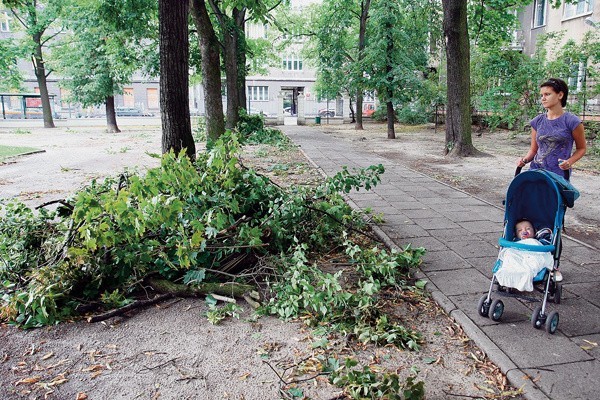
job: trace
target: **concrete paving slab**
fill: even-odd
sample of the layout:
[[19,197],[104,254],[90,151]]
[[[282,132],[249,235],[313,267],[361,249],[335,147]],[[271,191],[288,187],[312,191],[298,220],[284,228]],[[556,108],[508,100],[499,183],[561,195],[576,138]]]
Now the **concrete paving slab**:
[[473,233],[477,234],[486,233],[494,233],[498,234],[499,230],[501,233],[501,227],[498,223],[484,220],[474,221],[460,222],[459,225]]
[[592,250],[587,247],[583,246],[569,246],[569,259],[578,264],[583,266],[586,265],[600,263],[600,251],[596,251]]
[[460,226],[445,217],[428,217],[426,218],[413,218],[413,221],[418,225],[428,230],[431,229],[454,229]]
[[423,247],[430,251],[444,251],[449,249],[441,242],[436,239],[429,236],[420,237],[408,238],[403,240],[403,247],[407,244],[411,244],[411,247]]
[[455,211],[449,210],[442,208],[437,210],[440,214],[445,216],[451,220],[458,223],[460,222],[479,221],[486,221],[486,219],[475,213],[470,212],[466,210]]
[[555,308],[560,314],[559,330],[565,335],[570,337],[594,334],[600,333],[600,324],[598,324],[597,316],[600,316],[600,308],[594,305],[582,298],[571,298],[562,302]]
[[547,396],[553,399],[570,400],[594,400],[600,397],[597,382],[600,375],[600,364],[597,360],[572,363],[564,363],[547,368],[533,369],[529,369],[525,370]]
[[471,268],[471,265],[469,264],[453,252],[449,250],[443,251],[430,251],[428,250],[423,259],[423,262],[420,269],[425,272],[452,270],[457,270]]
[[469,293],[481,294],[483,288],[484,291],[489,285],[489,280],[477,270],[470,268],[472,269],[466,269],[447,271],[434,271],[426,273],[427,278],[430,280],[448,297],[456,295],[465,295]]
[[448,241],[446,243],[449,248],[453,250],[463,258],[474,258],[486,256],[497,257],[498,253],[498,249],[494,246],[488,243],[481,240],[475,239],[470,239],[460,238],[464,240]]
[[408,239],[420,237],[428,237],[430,236],[428,232],[420,226],[413,224],[411,225],[407,224],[402,226],[396,225],[382,224],[381,228],[385,233],[389,235],[392,240],[404,241]]
[[424,207],[420,209],[415,209],[403,210],[403,213],[410,218],[446,218],[432,209],[427,207]]
[[[585,267],[576,264],[567,259],[567,257],[563,256],[560,261],[560,270],[563,275],[564,279],[564,283],[579,283],[600,282],[600,274],[591,272]],[[564,250],[562,254],[565,254]]]
[[482,326],[480,327],[490,338],[495,343],[521,368],[530,368],[593,360],[589,355],[567,337],[558,332],[553,335],[549,334],[542,329],[535,329],[529,321]]
[[595,334],[593,335],[589,335],[577,337],[578,338],[573,338],[574,342],[580,346],[588,354],[596,359],[600,359],[600,334]]
[[403,210],[418,209],[422,209],[423,206],[422,202],[409,200],[405,200],[403,201],[399,201],[391,203],[392,206],[397,209],[403,211]]
[[[594,305],[600,308],[600,286],[597,282],[591,283],[572,283],[567,281],[567,282],[563,284],[563,293],[566,295],[573,294],[573,295],[584,299]],[[571,296],[563,296],[567,298]]]
[[491,280],[492,276],[492,270],[495,263],[497,259],[497,256],[487,256],[485,257],[478,257],[466,258],[465,260],[476,269]]

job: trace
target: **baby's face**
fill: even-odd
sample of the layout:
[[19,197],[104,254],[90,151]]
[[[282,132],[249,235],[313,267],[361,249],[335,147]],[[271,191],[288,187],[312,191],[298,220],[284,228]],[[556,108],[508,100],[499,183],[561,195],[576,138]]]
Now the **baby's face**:
[[531,223],[527,221],[523,221],[516,224],[516,234],[518,239],[523,240],[521,239],[532,238],[534,235],[534,229]]

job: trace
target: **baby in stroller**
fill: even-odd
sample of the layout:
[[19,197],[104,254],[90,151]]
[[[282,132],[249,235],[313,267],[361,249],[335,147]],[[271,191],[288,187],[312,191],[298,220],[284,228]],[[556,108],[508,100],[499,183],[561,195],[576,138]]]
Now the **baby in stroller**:
[[[499,285],[516,289],[520,291],[533,291],[533,279],[545,268],[553,270],[554,258],[550,252],[537,252],[526,250],[519,248],[508,247],[501,250],[498,257],[498,263],[495,275]],[[532,223],[526,219],[519,219],[515,225],[515,236],[519,243],[526,245],[537,245],[541,246],[551,243],[551,229],[545,228],[536,233]]]

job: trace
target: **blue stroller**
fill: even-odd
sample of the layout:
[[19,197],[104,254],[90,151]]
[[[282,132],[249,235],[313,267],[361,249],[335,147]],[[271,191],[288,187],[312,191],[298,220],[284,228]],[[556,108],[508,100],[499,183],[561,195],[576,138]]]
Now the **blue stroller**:
[[[567,180],[556,174],[545,170],[529,170],[521,173],[518,167],[515,177],[511,182],[508,188],[505,201],[504,232],[499,241],[500,248],[513,248],[535,252],[550,252],[554,261],[552,271],[544,267],[533,279],[534,290],[544,294],[540,304],[534,309],[531,320],[534,328],[539,329],[545,324],[546,331],[551,334],[555,334],[559,321],[558,311],[547,312],[547,306],[548,300],[558,305],[561,299],[562,285],[555,280],[553,271],[558,268],[562,248],[561,236],[566,208],[573,207],[575,200],[579,197],[579,193]],[[478,312],[480,316],[489,318],[495,321],[499,321],[504,311],[504,303],[499,299],[492,299],[492,293],[496,292],[501,296],[515,297],[530,301],[540,301],[535,298],[526,296],[510,287],[501,286],[496,278],[496,274],[502,267],[502,263],[499,259],[492,268],[493,275],[488,293],[482,296],[478,305]],[[525,218],[532,223],[536,231],[547,226],[552,230],[548,243],[543,245],[532,245],[515,242],[514,226],[520,218]]]

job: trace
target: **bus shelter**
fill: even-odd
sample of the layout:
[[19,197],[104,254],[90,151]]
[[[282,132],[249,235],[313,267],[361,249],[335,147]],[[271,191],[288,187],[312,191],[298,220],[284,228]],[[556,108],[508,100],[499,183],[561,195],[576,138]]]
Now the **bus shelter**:
[[[37,93],[0,93],[0,106],[3,119],[13,119],[43,118],[41,95]],[[55,95],[49,95],[51,106],[53,103]]]

